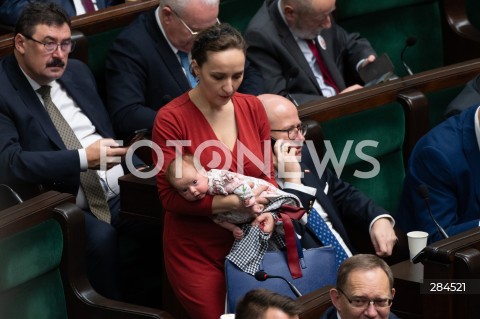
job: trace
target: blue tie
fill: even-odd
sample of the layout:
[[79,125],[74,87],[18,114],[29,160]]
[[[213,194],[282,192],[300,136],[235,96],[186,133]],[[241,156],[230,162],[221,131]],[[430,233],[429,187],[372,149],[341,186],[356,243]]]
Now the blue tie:
[[181,63],[183,68],[184,68],[186,76],[192,88],[195,88],[197,84],[197,82],[195,78],[190,71],[190,62],[188,57],[188,53],[182,51],[178,51],[177,53],[180,58]]
[[337,269],[344,260],[348,258],[348,256],[343,248],[326,223],[316,210],[312,207],[308,216],[308,224],[325,246],[330,245],[335,249],[336,255],[336,263]]

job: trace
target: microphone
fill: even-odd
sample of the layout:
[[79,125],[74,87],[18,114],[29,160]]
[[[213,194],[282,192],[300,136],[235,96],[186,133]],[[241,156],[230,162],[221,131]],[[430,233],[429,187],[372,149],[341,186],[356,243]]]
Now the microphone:
[[429,202],[429,191],[427,185],[423,184],[422,184],[418,187],[418,191],[420,195],[425,202],[430,216],[437,228],[440,234],[445,238],[449,238],[449,237],[445,231],[433,216]]
[[274,278],[278,278],[284,280],[289,286],[291,290],[295,295],[297,298],[302,296],[302,295],[298,289],[290,282],[285,278],[281,276],[268,275],[266,272],[262,271],[257,271],[255,274],[255,278],[259,281],[266,281],[267,279]]
[[413,75],[413,73],[407,64],[404,59],[404,54],[407,48],[415,45],[417,41],[416,37],[414,37],[412,36],[407,39],[403,48],[401,52],[401,61],[405,69],[409,75]]
[[298,76],[299,71],[298,67],[294,66],[293,66],[287,71],[286,76],[286,84],[285,88],[286,96],[297,108],[299,106],[295,99],[292,97],[289,91],[290,91],[290,83],[291,79],[297,76]]

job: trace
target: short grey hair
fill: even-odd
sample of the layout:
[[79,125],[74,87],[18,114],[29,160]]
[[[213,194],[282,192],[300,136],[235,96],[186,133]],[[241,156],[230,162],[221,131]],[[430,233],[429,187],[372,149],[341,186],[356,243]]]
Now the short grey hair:
[[[159,0],[159,7],[162,8],[166,6],[168,6],[173,9],[173,10],[179,14],[181,14],[183,11],[187,6],[191,0]],[[219,1],[221,0],[198,0],[206,6],[219,6]]]

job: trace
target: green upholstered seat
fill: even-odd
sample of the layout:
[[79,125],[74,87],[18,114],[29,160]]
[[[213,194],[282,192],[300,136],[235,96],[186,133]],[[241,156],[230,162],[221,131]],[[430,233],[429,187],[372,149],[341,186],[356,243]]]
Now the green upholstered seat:
[[123,28],[116,28],[90,35],[87,37],[88,41],[88,64],[91,70],[95,77],[97,84],[98,89],[101,95],[105,100],[105,64],[108,52],[113,42]]
[[378,54],[387,53],[394,64],[396,74],[400,76],[407,75],[400,60],[400,55],[407,39],[412,36],[417,37],[417,43],[406,50],[404,57],[413,72],[416,73],[443,66],[442,33],[439,6],[438,1],[424,0],[395,0],[373,1],[351,0],[337,0],[335,14],[337,22],[349,32],[358,32],[369,40]]
[[63,248],[63,239],[61,227],[55,220],[49,220],[9,237],[0,240],[0,318],[17,319],[26,319],[30,318],[43,319],[60,319],[67,318],[66,303],[60,271],[60,264]]
[[242,32],[245,30],[249,22],[264,2],[263,0],[220,0],[219,18],[220,22],[226,22],[230,24],[237,29]]
[[74,198],[71,194],[66,194],[50,191],[11,207],[0,212],[0,319],[115,319],[173,318],[168,314],[160,310],[123,303],[102,297],[93,290],[86,276],[85,269],[84,214],[79,207],[73,204]]
[[[379,205],[393,213],[396,209],[400,196],[402,182],[405,174],[402,149],[405,135],[405,120],[403,108],[399,103],[393,103],[375,109],[349,115],[325,122],[321,124],[324,132],[325,140],[331,144],[337,159],[340,160],[348,142],[352,140],[350,152],[345,151],[348,157],[343,168],[336,166],[337,172],[341,172],[340,178],[355,186],[369,196]],[[378,160],[380,171],[371,178],[357,177],[359,172],[367,173],[372,171],[374,166],[371,159],[365,160],[365,156],[355,151],[356,147],[366,140],[379,143],[376,147],[366,146],[360,152]],[[332,165],[334,170],[336,165]]]
[[[407,48],[404,54],[404,59],[414,74],[434,69],[445,65],[441,12],[440,8],[441,2],[437,0],[396,0],[374,1],[348,0],[337,0],[335,13],[338,23],[350,32],[358,32],[369,40],[378,54],[385,52],[389,55],[395,67],[395,73],[400,76],[407,75],[400,58],[401,53],[407,38],[414,36],[417,40],[415,45]],[[444,119],[443,115],[447,106],[454,97],[460,92],[461,87],[438,91],[427,95],[429,102],[429,117],[430,127],[435,126]],[[479,7],[478,1],[472,0],[467,0],[467,5]]]

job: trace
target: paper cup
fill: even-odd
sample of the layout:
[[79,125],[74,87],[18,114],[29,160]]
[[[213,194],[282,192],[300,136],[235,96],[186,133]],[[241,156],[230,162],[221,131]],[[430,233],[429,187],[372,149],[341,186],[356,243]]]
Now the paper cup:
[[407,233],[409,250],[410,254],[410,260],[411,260],[427,245],[428,233],[421,231],[413,231]]

